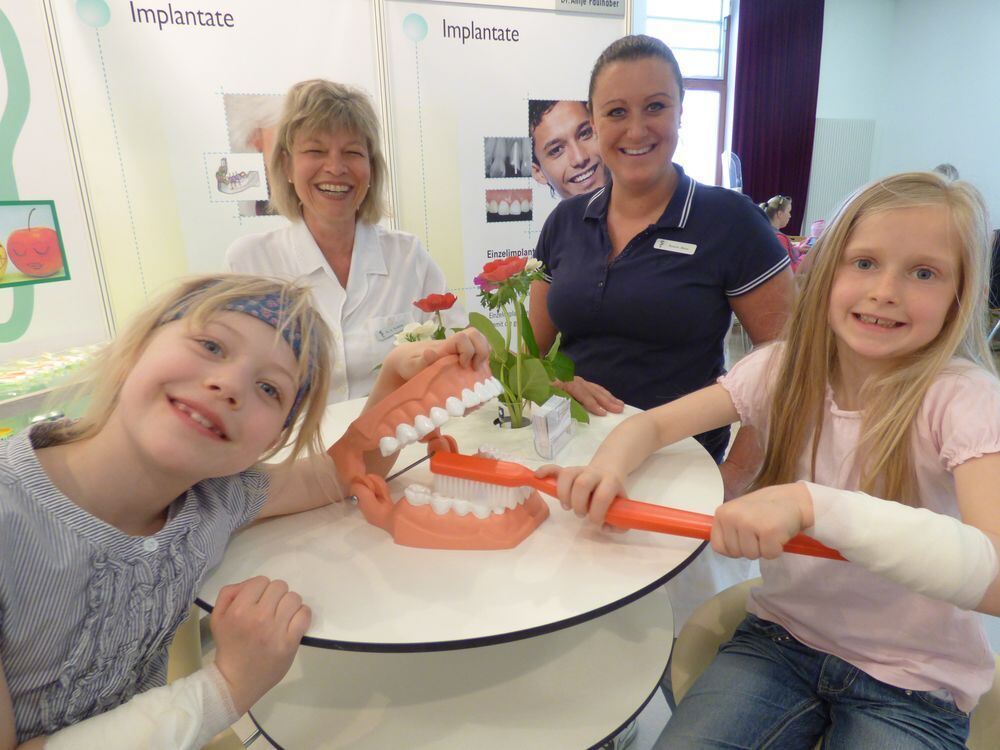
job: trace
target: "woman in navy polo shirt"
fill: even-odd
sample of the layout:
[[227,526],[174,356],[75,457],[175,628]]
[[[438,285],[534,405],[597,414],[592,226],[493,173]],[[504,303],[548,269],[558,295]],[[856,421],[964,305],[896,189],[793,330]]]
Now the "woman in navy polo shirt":
[[[671,160],[677,146],[684,82],[674,55],[662,41],[639,34],[614,41],[599,57],[592,71],[588,104],[602,157],[612,176],[611,182],[595,192],[561,201],[545,223],[535,253],[551,274],[551,283],[535,282],[531,293],[530,316],[539,345],[548,348],[561,330],[563,351],[575,361],[578,377],[565,388],[592,412],[621,411],[622,402],[647,410],[713,383],[723,371],[723,342],[734,311],[756,344],[777,336],[790,310],[793,285],[788,258],[761,212],[744,196],[725,189],[698,184]],[[753,458],[723,466],[728,492],[736,494],[752,476]],[[729,438],[727,428],[698,437],[717,461],[721,460]]]

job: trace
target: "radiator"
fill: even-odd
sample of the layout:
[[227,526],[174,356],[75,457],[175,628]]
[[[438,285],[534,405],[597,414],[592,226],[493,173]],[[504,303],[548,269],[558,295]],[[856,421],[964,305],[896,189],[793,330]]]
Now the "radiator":
[[876,121],[868,119],[845,119],[817,118],[808,195],[802,232],[808,233],[808,228],[813,221],[822,218],[828,221],[847,196],[870,180],[872,155]]

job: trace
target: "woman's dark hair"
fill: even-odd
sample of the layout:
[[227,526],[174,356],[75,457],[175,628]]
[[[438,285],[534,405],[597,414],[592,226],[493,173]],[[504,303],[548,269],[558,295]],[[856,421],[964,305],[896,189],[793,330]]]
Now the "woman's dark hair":
[[656,38],[641,34],[625,36],[611,43],[601,54],[595,63],[591,73],[588,94],[588,109],[593,110],[593,93],[598,76],[605,66],[613,62],[638,60],[653,57],[660,58],[671,66],[679,88],[681,102],[684,96],[684,85],[680,67],[674,54],[664,42]]
[[541,165],[535,153],[534,134],[535,129],[540,123],[544,116],[547,114],[559,103],[558,100],[542,100],[532,99],[528,101],[529,123],[529,136],[532,145],[531,152],[533,164]]

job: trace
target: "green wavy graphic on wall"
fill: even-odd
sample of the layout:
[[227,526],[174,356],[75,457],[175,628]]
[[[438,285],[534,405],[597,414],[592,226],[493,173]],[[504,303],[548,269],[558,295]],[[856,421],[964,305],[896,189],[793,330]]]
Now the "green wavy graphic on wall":
[[[18,200],[18,193],[13,164],[14,148],[26,120],[30,101],[30,89],[26,66],[20,44],[12,25],[4,12],[0,9],[0,57],[5,71],[7,96],[6,106],[0,119],[0,200]],[[0,323],[0,343],[15,341],[27,331],[33,314],[34,302],[34,288],[29,285],[12,287],[13,305],[10,317],[7,322]]]

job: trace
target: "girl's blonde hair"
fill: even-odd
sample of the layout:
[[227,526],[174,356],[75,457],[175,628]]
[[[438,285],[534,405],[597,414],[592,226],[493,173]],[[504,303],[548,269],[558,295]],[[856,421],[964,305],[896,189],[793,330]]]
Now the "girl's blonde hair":
[[373,106],[368,96],[359,89],[322,79],[314,79],[293,84],[285,98],[282,114],[277,127],[274,147],[268,166],[270,186],[270,202],[280,214],[293,221],[301,220],[301,203],[294,186],[289,180],[287,164],[290,159],[295,139],[299,136],[334,132],[344,130],[360,136],[366,143],[370,167],[370,183],[367,192],[358,209],[358,219],[369,224],[377,224],[386,214],[386,201],[385,190],[388,170],[381,146],[380,126]]
[[[90,399],[86,411],[80,420],[63,423],[54,436],[62,443],[92,437],[106,425],[117,404],[122,387],[152,336],[160,326],[177,319],[197,329],[203,327],[216,315],[233,310],[229,306],[242,300],[275,296],[280,300],[278,324],[274,334],[277,340],[283,340],[284,331],[298,334],[297,379],[300,387],[308,382],[308,387],[273,445],[260,460],[266,460],[291,443],[290,461],[302,454],[321,455],[325,450],[320,433],[320,425],[325,407],[328,387],[332,336],[327,325],[312,304],[310,290],[298,284],[274,279],[233,274],[194,277],[184,281],[163,294],[135,317],[124,331],[100,353],[91,366],[84,371],[79,388],[80,395]],[[300,425],[297,434],[295,428],[297,421]]]
[[895,370],[864,382],[860,399],[865,405],[860,438],[854,459],[860,463],[860,490],[915,506],[920,504],[915,483],[911,447],[914,421],[929,387],[955,355],[967,359],[991,372],[996,373],[985,335],[989,251],[987,210],[981,194],[968,183],[948,180],[929,171],[898,174],[862,187],[849,198],[811,250],[815,258],[786,330],[784,350],[776,371],[764,463],[753,488],[795,481],[799,459],[811,445],[810,475],[814,478],[824,413],[827,384],[838,363],[835,339],[828,320],[831,289],[846,246],[859,220],[878,212],[922,206],[944,206],[948,209],[950,236],[961,251],[955,303],[935,339],[906,357]]
[[771,198],[766,202],[758,204],[760,208],[764,211],[769,220],[774,218],[781,210],[790,210],[792,202],[791,196],[777,195]]

